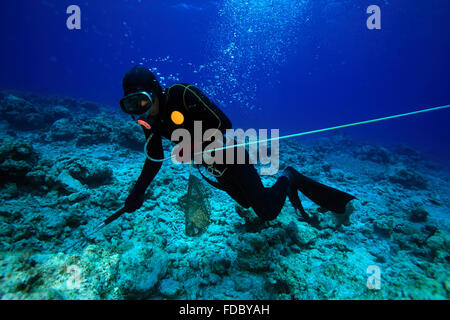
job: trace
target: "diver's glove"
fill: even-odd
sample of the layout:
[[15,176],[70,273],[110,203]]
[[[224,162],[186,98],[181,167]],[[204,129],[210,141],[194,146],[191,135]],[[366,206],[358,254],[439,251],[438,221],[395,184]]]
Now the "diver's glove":
[[137,210],[142,206],[144,199],[144,194],[136,193],[137,192],[132,192],[127,198],[125,202],[125,206],[124,207],[126,212],[129,213],[133,212]]

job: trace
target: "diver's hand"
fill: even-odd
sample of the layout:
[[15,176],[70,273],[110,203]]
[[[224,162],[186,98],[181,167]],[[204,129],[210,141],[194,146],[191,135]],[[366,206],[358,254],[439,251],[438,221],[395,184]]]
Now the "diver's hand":
[[142,206],[144,199],[144,195],[137,194],[133,193],[131,193],[128,197],[125,202],[125,207],[124,205],[125,212],[129,213],[133,212],[137,210]]

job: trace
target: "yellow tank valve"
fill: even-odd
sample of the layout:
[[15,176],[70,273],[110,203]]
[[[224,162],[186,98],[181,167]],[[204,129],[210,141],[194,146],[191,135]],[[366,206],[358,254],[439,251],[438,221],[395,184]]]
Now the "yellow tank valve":
[[185,119],[183,114],[181,112],[177,111],[173,111],[171,114],[171,119],[174,124],[179,125],[183,124]]

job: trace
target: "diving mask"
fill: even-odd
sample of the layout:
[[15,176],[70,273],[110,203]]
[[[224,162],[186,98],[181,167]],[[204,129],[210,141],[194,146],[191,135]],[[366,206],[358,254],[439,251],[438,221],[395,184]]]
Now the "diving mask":
[[120,99],[120,106],[123,112],[134,115],[140,115],[150,110],[153,105],[153,101],[152,96],[148,93],[144,91],[134,93],[130,94]]

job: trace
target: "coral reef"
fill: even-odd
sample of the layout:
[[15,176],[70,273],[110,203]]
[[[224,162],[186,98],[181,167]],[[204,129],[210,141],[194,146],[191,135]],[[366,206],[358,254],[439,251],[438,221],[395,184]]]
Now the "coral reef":
[[[275,221],[263,222],[250,210],[240,207],[228,195],[205,184],[211,210],[210,225],[202,235],[186,236],[184,212],[189,175],[189,167],[166,162],[149,188],[143,207],[136,212],[127,214],[98,232],[88,236],[106,218],[122,206],[144,163],[144,137],[138,125],[114,109],[75,99],[2,91],[0,103],[2,133],[0,137],[0,298],[6,299],[449,299],[449,285],[449,170],[441,164],[433,162],[414,149],[404,146],[390,147],[353,141],[349,136],[336,135],[304,143],[285,140],[281,146],[280,171],[290,164],[304,174],[324,183],[354,194],[357,198],[343,215],[327,212],[301,195],[303,204],[311,218],[306,222],[287,201],[280,215]],[[367,286],[370,265],[381,269],[381,290],[370,290]],[[269,187],[277,177],[263,176],[263,183]],[[164,149],[168,152],[171,143],[164,142]]]

